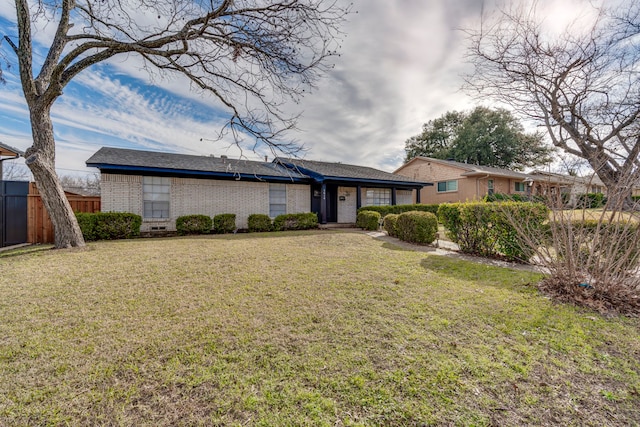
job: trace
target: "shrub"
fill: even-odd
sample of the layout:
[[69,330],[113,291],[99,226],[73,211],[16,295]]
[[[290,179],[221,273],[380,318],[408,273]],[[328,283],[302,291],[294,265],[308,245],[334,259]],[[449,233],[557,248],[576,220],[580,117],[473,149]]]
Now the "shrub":
[[220,234],[231,233],[236,231],[236,225],[235,221],[236,219],[236,215],[227,213],[228,214],[221,214],[215,215],[213,219],[214,231],[215,233]]
[[407,204],[405,205],[394,205],[372,206],[368,206],[362,207],[358,209],[358,213],[362,211],[372,211],[380,213],[381,217],[385,218],[384,217],[389,214],[400,214],[405,212],[414,211],[423,211],[430,212],[437,215],[438,204]]
[[176,221],[176,227],[178,235],[199,234],[209,234],[213,225],[212,219],[208,215],[195,214],[193,215],[187,215],[178,217]]
[[413,243],[424,244],[429,244],[436,240],[438,226],[438,222],[436,217],[432,212],[411,211],[400,214],[397,219],[396,227],[398,236],[401,240]]
[[441,204],[438,213],[441,222],[446,229],[447,237],[459,245],[460,251],[490,257],[494,257],[500,254],[511,260],[528,261],[533,254],[533,249],[525,238],[527,234],[540,234],[544,224],[548,217],[548,210],[545,205],[538,203],[507,202],[497,203],[472,202],[468,203]]
[[267,232],[273,230],[273,225],[271,219],[268,215],[264,214],[251,214],[248,218],[248,228],[250,232]]
[[397,222],[399,215],[397,214],[386,214],[388,215],[384,216],[383,222],[383,226],[386,231],[387,231],[388,235],[393,237],[397,237]]
[[98,212],[96,213],[77,213],[76,215],[85,240],[89,241],[98,240],[107,240],[124,239],[139,236],[142,220],[141,216],[130,213],[112,212]]
[[277,216],[274,220],[273,225],[273,229],[278,231],[291,230],[304,230],[317,228],[318,224],[318,218],[316,213],[296,213],[294,214],[285,214]]
[[76,212],[75,214],[80,228],[83,235],[85,241],[92,241],[96,240],[95,231],[96,220],[96,216],[94,213],[90,213]]
[[606,199],[603,193],[585,193],[579,195],[577,201],[577,208],[588,209],[595,209],[602,208],[606,203]]
[[356,220],[356,226],[365,230],[374,231],[378,230],[381,217],[381,213],[373,211],[363,210],[358,212]]
[[495,207],[495,211],[493,215],[493,223],[495,227],[498,251],[510,260],[529,261],[534,254],[535,249],[531,243],[527,241],[527,236],[537,236],[542,235],[545,224],[548,220],[549,216],[549,209],[543,203],[529,203],[507,202]]
[[503,202],[507,201],[520,202],[525,202],[530,200],[526,195],[516,194],[511,194],[495,193],[490,195],[486,195],[483,199],[483,201],[488,202]]

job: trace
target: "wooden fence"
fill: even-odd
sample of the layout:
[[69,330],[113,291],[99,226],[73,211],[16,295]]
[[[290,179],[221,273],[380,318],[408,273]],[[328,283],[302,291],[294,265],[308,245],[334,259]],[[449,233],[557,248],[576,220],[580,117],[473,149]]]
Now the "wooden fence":
[[[28,243],[54,243],[54,232],[53,225],[43,204],[35,183],[30,183],[28,199]],[[99,212],[101,208],[101,200],[99,196],[84,196],[68,192],[65,193],[74,212]]]

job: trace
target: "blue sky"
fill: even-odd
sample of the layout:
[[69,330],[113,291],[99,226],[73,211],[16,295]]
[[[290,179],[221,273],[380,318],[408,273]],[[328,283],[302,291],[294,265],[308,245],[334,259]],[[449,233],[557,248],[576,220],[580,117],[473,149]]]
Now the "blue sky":
[[[354,7],[359,13],[351,15],[344,29],[347,35],[334,68],[319,82],[318,87],[298,104],[287,105],[285,109],[292,114],[302,113],[297,125],[301,130],[287,136],[305,146],[305,158],[363,165],[392,171],[401,165],[404,157],[404,140],[420,132],[423,123],[454,109],[468,109],[481,103],[461,91],[462,75],[469,68],[464,59],[466,40],[461,28],[470,28],[478,25],[483,4],[485,13],[495,7],[494,0],[354,0]],[[88,174],[97,170],[85,167],[84,161],[102,146],[123,147],[192,154],[240,156],[240,152],[229,140],[215,141],[215,136],[224,120],[211,98],[191,92],[183,79],[172,76],[150,78],[136,57],[116,58],[108,64],[101,64],[81,73],[65,90],[54,106],[52,114],[57,145],[56,164],[59,174]],[[5,42],[1,47],[12,68],[2,64],[7,84],[0,87],[0,142],[25,150],[31,141],[27,109],[21,94],[15,58]],[[548,8],[550,20],[568,16],[584,8],[585,1],[578,0],[540,1]],[[0,35],[15,36],[15,5],[10,0],[0,0]],[[38,51],[35,59],[42,58],[50,27],[35,33]],[[244,149],[242,156],[257,160],[272,153],[260,148],[256,153]]]

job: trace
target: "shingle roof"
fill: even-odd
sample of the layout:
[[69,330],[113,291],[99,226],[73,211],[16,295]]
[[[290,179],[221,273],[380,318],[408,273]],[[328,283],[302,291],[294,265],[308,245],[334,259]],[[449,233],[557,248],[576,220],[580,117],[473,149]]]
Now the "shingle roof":
[[189,155],[103,147],[86,161],[87,166],[97,167],[103,171],[117,171],[129,173],[139,172],[186,176],[214,177],[221,179],[242,178],[240,179],[291,180],[298,182],[328,181],[351,183],[375,183],[387,186],[399,186],[413,188],[419,188],[430,183],[418,182],[410,178],[385,172],[374,168],[344,164],[295,159],[278,158],[271,162],[264,162]]
[[[526,179],[531,177],[525,173],[512,171],[508,169],[471,164],[470,164],[449,160],[444,160],[421,156],[417,156],[409,162],[419,159],[426,161],[433,162],[456,167],[466,170],[466,172],[462,173],[463,176],[472,176],[481,174],[485,175],[486,174],[506,177],[518,179]],[[397,170],[401,169],[409,163],[405,163],[406,164],[402,166]]]
[[287,169],[277,164],[245,160],[229,159],[219,157],[201,156],[156,152],[107,147],[103,147],[86,161],[87,166],[93,166],[102,169],[122,169],[126,168],[137,169],[146,169],[168,173],[178,173],[199,172],[203,175],[210,174],[227,174],[231,177],[235,175],[261,177],[272,177],[298,179],[307,178],[303,175]]
[[369,167],[338,163],[286,158],[277,158],[273,162],[279,162],[303,173],[311,172],[315,174],[320,175],[325,179],[342,179],[346,178],[351,180],[378,181],[393,182],[409,184],[428,184],[426,183],[417,181],[408,177],[394,174]]

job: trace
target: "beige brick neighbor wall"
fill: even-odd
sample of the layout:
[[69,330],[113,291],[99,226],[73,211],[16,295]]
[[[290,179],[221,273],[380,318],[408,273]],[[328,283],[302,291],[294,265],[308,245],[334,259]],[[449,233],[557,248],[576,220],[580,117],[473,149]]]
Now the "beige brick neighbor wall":
[[[236,227],[241,228],[248,228],[248,216],[252,214],[269,214],[269,183],[259,182],[214,180],[182,178],[172,178],[170,192],[170,218],[158,220],[144,219],[140,230],[144,232],[164,226],[168,230],[175,230],[175,221],[180,215],[203,214],[211,217],[224,213],[236,213]],[[102,211],[129,212],[143,216],[142,176],[102,174]],[[297,184],[287,184],[287,213],[295,213],[310,212],[310,186]]]

